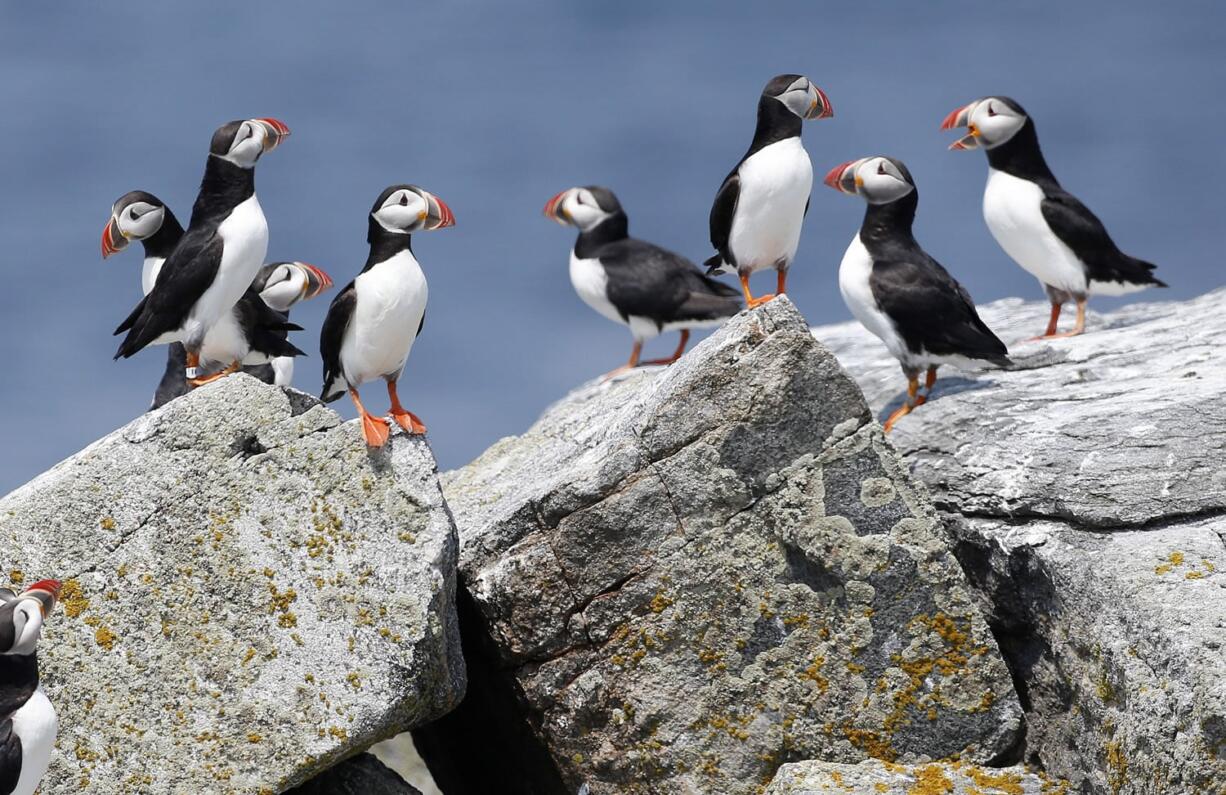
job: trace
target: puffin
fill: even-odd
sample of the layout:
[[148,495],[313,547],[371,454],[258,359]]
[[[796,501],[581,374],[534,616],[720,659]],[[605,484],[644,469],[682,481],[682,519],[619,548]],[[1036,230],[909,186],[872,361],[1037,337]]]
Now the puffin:
[[426,428],[419,417],[401,406],[396,386],[414,343],[423,328],[428,295],[427,281],[410,243],[414,232],[433,231],[455,225],[455,215],[443,200],[420,187],[409,184],[395,184],[381,191],[368,216],[369,255],[362,270],[332,301],[321,329],[320,350],[323,362],[323,386],[320,399],[330,403],[348,391],[360,417],[363,436],[369,447],[382,447],[391,435],[388,422],[365,411],[357,388],[376,377],[385,379],[391,404],[391,418],[409,434],[425,434]]
[[[786,276],[797,249],[804,217],[807,213],[813,178],[811,162],[800,137],[804,120],[832,118],[834,110],[826,94],[803,75],[785,74],[774,77],[766,86],[759,98],[755,134],[747,151],[720,186],[709,215],[710,240],[717,253],[705,262],[708,274],[737,272],[748,307],[753,308],[786,292]],[[749,290],[749,278],[752,273],[771,267],[777,271],[777,293],[754,297]]]
[[41,580],[18,594],[8,589],[0,589],[0,795],[33,795],[48,768],[58,729],[58,723],[54,707],[39,684],[36,648],[44,622],[53,610],[59,596],[61,584],[54,580]]
[[[298,301],[314,297],[333,284],[327,274],[314,266],[300,261],[264,264],[246,294],[207,333],[201,349],[204,361],[227,362],[240,357],[246,372],[266,382],[284,386],[292,382],[293,356],[302,353],[287,343],[288,308]],[[163,263],[183,235],[183,230],[174,213],[156,196],[145,191],[132,191],[116,200],[102,235],[102,255],[105,259],[126,248],[132,240],[140,241],[146,251],[142,271],[142,289],[147,296],[156,283]],[[184,375],[186,353],[182,343],[169,344],[166,368],[150,408],[155,409],[188,391],[190,386]]]
[[[670,365],[683,355],[692,329],[716,326],[741,310],[739,291],[703,274],[695,264],[680,255],[628,235],[628,218],[613,191],[597,185],[562,190],[545,204],[544,215],[563,226],[575,226],[580,232],[570,255],[569,276],[578,296],[603,317],[629,327],[634,340],[628,363],[606,374],[607,378],[641,365]],[[640,362],[641,349],[645,341],[673,328],[681,332],[678,346],[670,357]]]
[[[254,168],[261,155],[276,148],[291,133],[285,124],[270,117],[227,122],[214,132],[204,174],[188,227],[162,266],[153,287],[115,332],[127,333],[114,358],[128,358],[150,344],[183,342],[185,350],[185,378],[196,387],[239,370],[243,355],[234,355],[233,349],[243,346],[231,338],[231,360],[220,372],[201,377],[199,368],[206,335],[248,291],[265,259],[268,240],[267,223],[255,193]],[[296,348],[287,344],[284,349],[269,352],[276,355],[295,355]],[[226,324],[222,335],[233,338],[238,331],[234,324]],[[247,308],[259,314],[259,301],[249,302]],[[290,330],[287,324],[276,330]]]
[[[1086,303],[1090,295],[1118,296],[1165,284],[1154,276],[1155,265],[1121,252],[1098,217],[1059,184],[1041,152],[1034,121],[1015,99],[993,96],[977,100],[950,112],[941,125],[943,130],[967,128],[969,133],[949,146],[951,150],[985,149],[990,171],[984,195],[983,212],[986,223],[997,242],[1014,261],[1040,281],[1050,299],[1051,311],[1046,331],[1036,339],[1070,337],[1084,333]],[[1070,332],[1056,333],[1063,304],[1076,301],[1076,323]]]
[[[825,184],[845,194],[861,196],[868,204],[860,230],[848,246],[839,269],[839,287],[845,302],[858,321],[881,340],[899,362],[908,382],[906,402],[885,421],[884,430],[888,433],[900,419],[927,400],[937,379],[937,368],[945,364],[964,366],[980,360],[1005,368],[1011,364],[1006,346],[982,321],[968,292],[917,243],[912,231],[919,196],[912,175],[900,160],[876,155],[841,164],[826,174]],[[926,369],[926,395],[919,395],[919,374]]]

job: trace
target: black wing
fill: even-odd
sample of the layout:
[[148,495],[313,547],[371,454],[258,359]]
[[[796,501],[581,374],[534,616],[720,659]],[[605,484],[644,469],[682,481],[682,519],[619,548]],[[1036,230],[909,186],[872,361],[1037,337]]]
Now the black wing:
[[1076,198],[1061,188],[1047,187],[1040,206],[1043,217],[1056,236],[1086,265],[1088,280],[1099,282],[1121,282],[1127,284],[1166,286],[1151,274],[1156,266],[1123,253],[1114,242],[1098,217]]
[[291,356],[306,355],[288,341],[288,332],[292,330],[301,330],[301,327],[288,321],[288,314],[276,311],[268,306],[253,287],[248,289],[236,305],[235,309],[240,327],[248,337],[248,342],[252,350],[270,357]]
[[14,792],[20,778],[22,763],[22,749],[20,740],[13,730],[13,722],[7,714],[0,717],[0,792]]
[[1002,366],[1008,365],[1007,348],[979,317],[968,293],[941,265],[925,255],[922,259],[917,256],[902,260],[874,261],[869,281],[873,296],[881,310],[890,318],[909,349],[917,353],[923,351],[937,355],[957,355],[986,360]]
[[161,335],[179,328],[197,301],[213,282],[220,266],[223,244],[221,238],[213,231],[199,231],[189,230],[163,265],[153,289],[117,331],[128,331],[114,358],[130,357]]
[[351,282],[336,295],[331,303],[323,324],[320,341],[320,351],[323,362],[323,387],[320,397],[324,402],[331,402],[342,395],[346,386],[340,360],[340,354],[344,336],[352,317],[356,304],[355,282]]
[[634,315],[651,319],[662,325],[670,321],[691,320],[712,320],[736,314],[740,308],[739,291],[703,275],[693,263],[681,256],[652,244],[631,237],[601,247],[597,255],[608,276],[606,295],[624,318]]
[[740,181],[736,168],[726,178],[717,193],[709,216],[710,241],[719,254],[710,258],[704,263],[708,268],[708,274],[720,265],[721,261],[735,268],[736,264],[732,256],[729,246],[730,233],[739,197]]

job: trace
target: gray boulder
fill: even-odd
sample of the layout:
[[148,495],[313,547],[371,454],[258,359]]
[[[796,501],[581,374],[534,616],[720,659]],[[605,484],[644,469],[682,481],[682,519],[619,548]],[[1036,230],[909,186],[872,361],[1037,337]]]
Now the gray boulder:
[[874,760],[854,765],[815,761],[798,762],[783,766],[764,795],[910,795],[1063,795],[1069,791],[1066,784],[1052,779],[1045,774],[1028,772],[1023,768],[986,768],[956,761],[915,766],[903,766]]
[[61,720],[57,750],[41,792],[54,793],[273,792],[301,782],[343,757],[445,712],[461,699],[465,681],[453,601],[457,542],[426,441],[397,434],[383,451],[368,453],[357,427],[309,397],[236,375],[183,397],[111,434],[0,500],[0,557],[9,580],[54,576],[65,581],[61,606],[49,621],[39,648],[43,682]]
[[[1078,791],[1105,793],[1216,793],[1226,779],[1226,421],[1225,290],[1184,302],[1139,304],[1105,315],[1091,314],[1088,333],[1078,338],[1039,343],[1015,343],[1043,328],[1047,304],[1005,300],[981,308],[984,319],[1008,343],[1019,367],[1011,371],[952,372],[938,381],[933,400],[899,422],[890,439],[948,517],[960,561],[986,597],[986,609],[1018,680],[1028,715],[1028,758],[1072,782]],[[813,330],[857,379],[879,417],[899,404],[902,381],[896,365],[877,341],[854,323]]]
[[[483,762],[492,724],[512,701],[553,770],[506,777],[504,792],[574,792],[585,785],[590,793],[760,792],[784,762],[815,757],[852,762],[875,756],[911,762],[955,755],[983,763],[1008,754],[1019,737],[1021,712],[1009,676],[925,495],[913,485],[869,414],[859,390],[809,331],[789,300],[780,299],[731,320],[675,365],[581,388],[553,407],[523,436],[501,440],[471,465],[444,476],[444,489],[461,532],[461,578],[481,637],[466,641],[475,692],[489,698],[445,718],[455,743],[480,735]],[[453,791],[483,791],[467,771],[450,771]],[[447,745],[429,727],[418,734],[420,748]]]

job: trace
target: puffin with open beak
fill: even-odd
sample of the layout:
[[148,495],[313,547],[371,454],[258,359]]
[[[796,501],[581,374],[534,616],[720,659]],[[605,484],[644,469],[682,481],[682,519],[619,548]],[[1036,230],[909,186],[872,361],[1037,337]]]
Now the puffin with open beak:
[[385,379],[391,404],[391,418],[409,434],[425,434],[426,428],[418,416],[402,407],[396,387],[416,338],[423,328],[428,296],[427,281],[411,246],[412,234],[454,226],[456,218],[445,202],[433,194],[415,185],[397,184],[382,190],[368,216],[369,257],[359,275],[334,297],[321,330],[320,349],[324,366],[321,399],[330,403],[348,391],[359,414],[364,439],[369,447],[383,447],[391,432],[387,420],[369,414],[361,402],[357,387],[376,378]]
[[[913,235],[912,229],[919,195],[910,172],[900,160],[877,155],[838,165],[826,175],[825,184],[843,193],[862,197],[867,205],[861,228],[847,249],[839,268],[839,284],[845,303],[859,321],[882,341],[899,362],[908,382],[906,401],[884,422],[886,432],[931,395],[939,365],[967,366],[982,360],[1002,367],[1010,365],[1006,347],[979,317],[970,295],[940,264],[923,250]],[[919,374],[926,369],[927,396],[919,394]]]
[[33,795],[48,768],[58,729],[58,722],[54,708],[39,683],[37,656],[37,646],[45,620],[53,612],[62,584],[52,579],[34,583],[19,594],[7,589],[0,589],[0,792],[18,795]]
[[[716,196],[709,217],[710,240],[717,253],[706,261],[707,273],[738,273],[747,306],[753,308],[786,291],[787,272],[795,256],[813,182],[812,166],[801,139],[803,121],[833,117],[831,102],[824,92],[803,75],[787,74],[772,78],[759,98],[755,134],[748,150],[724,180]],[[770,268],[777,271],[777,293],[754,297],[748,288],[751,273]]]
[[[993,96],[972,102],[949,113],[941,127],[946,130],[965,128],[969,132],[950,146],[952,150],[985,149],[990,173],[983,200],[983,216],[996,241],[1015,262],[1040,280],[1052,304],[1048,327],[1038,339],[1075,336],[1084,332],[1087,299],[1091,295],[1117,296],[1164,284],[1152,274],[1157,266],[1121,252],[1098,217],[1059,184],[1041,152],[1034,121],[1014,99]],[[1075,300],[1078,314],[1071,332],[1056,333],[1062,305]]]
[[128,358],[149,344],[183,343],[186,351],[185,377],[196,387],[240,369],[241,357],[235,357],[219,372],[203,378],[199,371],[205,338],[212,327],[244,296],[264,262],[268,241],[267,223],[255,193],[254,171],[257,161],[280,144],[291,131],[277,119],[264,118],[233,121],[222,126],[213,134],[204,175],[188,228],[163,265],[154,286],[115,332],[127,333],[114,358]]
[[563,190],[545,204],[544,215],[562,225],[576,227],[580,232],[571,253],[569,271],[573,287],[581,299],[605,318],[630,327],[634,341],[629,363],[607,374],[606,378],[639,366],[643,342],[673,328],[681,332],[679,343],[672,356],[640,364],[671,364],[682,356],[692,329],[716,326],[742,309],[738,291],[703,274],[692,262],[672,252],[628,236],[628,219],[615,195],[605,187],[589,186]]
[[[284,386],[292,381],[292,358],[303,353],[288,342],[287,330],[299,328],[288,323],[288,307],[300,300],[313,297],[332,284],[326,273],[306,263],[275,263],[262,267],[248,292],[208,330],[201,348],[201,361],[225,364],[240,359],[247,373],[266,382]],[[117,199],[102,236],[102,254],[104,259],[124,249],[132,241],[140,241],[145,249],[142,286],[147,296],[156,283],[165,259],[183,237],[183,230],[173,212],[157,197],[145,191],[133,191]],[[186,354],[182,343],[169,344],[166,369],[155,393],[150,409],[155,409],[190,390],[191,386],[184,375]]]

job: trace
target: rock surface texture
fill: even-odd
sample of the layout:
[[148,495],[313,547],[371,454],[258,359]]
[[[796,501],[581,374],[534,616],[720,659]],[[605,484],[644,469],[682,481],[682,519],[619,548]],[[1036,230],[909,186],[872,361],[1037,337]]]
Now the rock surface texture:
[[439,716],[461,699],[465,682],[453,601],[457,540],[426,442],[396,434],[386,449],[368,454],[357,428],[309,397],[235,375],[174,401],[106,437],[0,501],[0,572],[11,581],[52,576],[65,580],[61,606],[48,623],[39,649],[43,681],[60,717],[59,743],[41,793],[279,792],[380,739]]
[[[503,440],[465,469],[444,476],[444,488],[461,533],[462,621],[476,624],[482,637],[465,640],[474,677],[469,701],[442,723],[483,750],[493,744],[479,739],[509,699],[525,716],[538,745],[533,769],[498,791],[621,793],[761,793],[782,763],[811,757],[854,762],[873,756],[911,762],[954,755],[984,763],[1010,754],[1019,738],[1021,711],[1006,668],[927,498],[915,488],[870,416],[859,390],[830,354],[812,338],[793,304],[782,298],[733,319],[674,366],[580,389],[552,408],[523,436]],[[454,791],[482,791],[463,770],[450,780]],[[418,747],[444,744],[427,728]]]
[[767,791],[767,795],[1064,795],[1070,791],[1067,784],[1054,781],[1045,775],[1029,773],[1019,768],[996,769],[954,762],[929,764],[911,767],[877,761],[870,761],[852,765],[825,762],[808,761],[784,765]]
[[[1028,714],[1027,758],[1073,783],[1075,791],[1098,793],[1223,793],[1226,783],[1226,385],[1226,290],[1185,302],[1141,304],[1090,319],[1089,332],[1080,338],[1012,345],[1043,327],[1047,305],[1006,300],[981,308],[984,319],[1010,346],[1019,369],[957,374],[938,381],[934,399],[900,422],[890,438],[928,487],[958,540],[955,552],[987,600],[986,610],[1013,670]],[[850,324],[813,330],[857,378],[875,411],[885,412],[899,403],[901,376],[883,347],[860,327]]]

